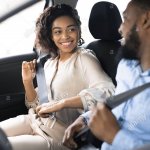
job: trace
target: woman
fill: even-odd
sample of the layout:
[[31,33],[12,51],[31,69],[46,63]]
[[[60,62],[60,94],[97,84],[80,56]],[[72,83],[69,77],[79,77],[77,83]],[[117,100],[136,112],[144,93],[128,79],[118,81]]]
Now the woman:
[[[48,51],[52,57],[46,61],[44,66],[47,86],[48,92],[48,97],[49,103],[39,106],[38,102],[37,89],[34,88],[33,83],[33,76],[35,72],[35,60],[31,62],[22,62],[22,78],[26,93],[26,104],[29,109],[29,115],[23,115],[1,122],[0,125],[7,135],[12,145],[14,150],[22,150],[26,149],[31,150],[31,149],[40,150],[53,150],[68,149],[62,145],[61,142],[64,132],[67,126],[73,122],[80,114],[77,108],[83,108],[87,110],[89,105],[94,102],[87,94],[86,89],[96,88],[100,90],[102,95],[110,96],[114,90],[114,86],[110,78],[105,74],[100,65],[96,57],[88,50],[78,47],[84,42],[81,38],[81,28],[80,30],[81,23],[77,11],[71,7],[65,4],[61,4],[46,9],[40,16],[37,20],[36,25],[36,47],[42,51]],[[47,113],[42,113],[42,108],[48,108],[52,106],[54,106],[56,112],[55,114],[51,115]],[[62,109],[67,107],[67,109]]]

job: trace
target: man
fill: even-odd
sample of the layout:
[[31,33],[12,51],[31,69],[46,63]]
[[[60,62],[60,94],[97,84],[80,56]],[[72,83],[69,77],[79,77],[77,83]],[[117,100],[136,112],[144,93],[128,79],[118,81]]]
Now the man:
[[[91,115],[87,114],[84,114],[77,119],[73,124],[69,126],[65,133],[64,137],[63,142],[67,147],[72,148],[76,147],[76,143],[72,140],[75,133],[81,130],[85,125],[84,120],[90,117],[90,120],[88,122],[89,127],[96,137],[103,141],[104,141],[101,148],[103,150],[128,150],[137,148],[150,142],[150,89],[147,89],[142,92],[127,101],[110,111],[105,104],[98,104],[96,109],[92,110]],[[122,45],[120,52],[121,52],[120,56],[123,58],[120,62],[118,67],[116,79],[117,81],[116,94],[121,93],[148,82],[150,82],[150,0],[131,0],[128,5],[126,9],[123,13],[124,22],[120,25],[119,31],[123,38]]]

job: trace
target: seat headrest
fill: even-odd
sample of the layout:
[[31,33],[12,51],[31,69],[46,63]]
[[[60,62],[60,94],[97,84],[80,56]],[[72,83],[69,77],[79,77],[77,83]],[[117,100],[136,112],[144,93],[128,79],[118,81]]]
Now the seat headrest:
[[122,21],[120,13],[116,5],[110,2],[100,1],[102,2],[95,3],[93,7],[92,8],[89,20],[89,29],[92,35],[95,39],[108,40],[117,40],[121,39],[121,37],[118,31],[118,30],[120,26]]

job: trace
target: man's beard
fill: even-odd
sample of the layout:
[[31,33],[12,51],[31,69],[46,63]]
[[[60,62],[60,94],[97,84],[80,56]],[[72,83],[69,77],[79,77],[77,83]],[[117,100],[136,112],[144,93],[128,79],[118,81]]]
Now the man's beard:
[[125,59],[134,60],[138,60],[139,58],[139,52],[140,40],[138,34],[136,30],[136,25],[134,25],[131,30],[131,32],[127,40],[126,41],[125,45],[123,45],[119,48],[117,56],[117,61],[118,61],[123,58]]

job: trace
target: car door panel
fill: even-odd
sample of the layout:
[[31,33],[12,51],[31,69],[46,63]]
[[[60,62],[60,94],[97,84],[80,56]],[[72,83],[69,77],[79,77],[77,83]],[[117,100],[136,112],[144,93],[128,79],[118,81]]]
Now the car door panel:
[[29,61],[34,59],[35,57],[36,59],[36,54],[33,52],[34,53],[22,55],[4,58],[0,59],[0,121],[1,121],[10,117],[13,117],[20,114],[27,113],[27,109],[24,103],[24,97],[25,97],[24,93],[24,89],[22,81],[21,72],[21,66],[23,61]]

